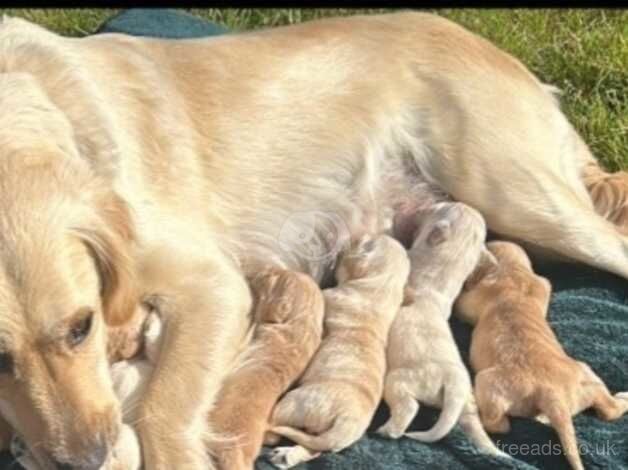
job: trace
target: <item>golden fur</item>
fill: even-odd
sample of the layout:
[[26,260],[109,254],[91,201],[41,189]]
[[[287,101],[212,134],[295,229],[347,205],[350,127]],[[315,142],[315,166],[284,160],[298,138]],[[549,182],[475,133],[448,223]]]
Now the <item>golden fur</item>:
[[[58,463],[91,468],[101,464],[120,432],[121,414],[107,370],[106,326],[122,323],[133,313],[138,297],[151,297],[162,309],[166,333],[159,360],[138,409],[144,464],[149,469],[212,469],[206,448],[207,416],[247,329],[251,298],[245,279],[246,268],[261,260],[322,279],[331,272],[341,241],[352,238],[354,214],[394,211],[396,237],[435,187],[481,212],[490,229],[628,278],[628,238],[595,211],[582,179],[584,166],[594,161],[588,149],[561,112],[552,93],[518,61],[467,30],[432,14],[406,13],[324,20],[281,28],[212,38],[173,41],[105,34],[82,38],[63,38],[25,21],[7,18],[0,26],[0,339],[0,352],[10,355],[14,368],[0,375],[0,413],[26,441],[45,470]],[[68,347],[67,337],[90,309],[95,314],[88,337],[78,347]],[[316,249],[303,251],[303,233]]]
[[[384,391],[384,398],[390,410],[391,418],[377,432],[384,436],[395,439],[403,436],[426,442],[434,442],[448,434],[455,424],[459,423],[469,438],[482,452],[501,454],[482,428],[473,399],[471,380],[456,345],[448,322],[454,301],[460,292],[464,282],[476,266],[485,241],[486,229],[483,219],[476,211],[461,203],[441,202],[420,214],[419,229],[408,255],[412,266],[406,290],[406,300],[393,322],[388,338],[387,353],[387,368]],[[421,404],[443,408],[439,419],[432,429],[426,431],[405,433],[418,411]]]
[[261,448],[273,407],[281,396],[302,374],[321,342],[324,307],[323,296],[318,286],[309,276],[284,270],[272,269],[263,271],[249,279],[255,302],[253,315],[254,333],[252,341],[238,360],[236,367],[227,377],[217,398],[216,405],[209,417],[219,441],[214,448],[218,468],[222,470],[252,470]]
[[509,416],[532,417],[543,414],[558,434],[569,462],[574,469],[583,469],[577,446],[572,416],[590,407],[594,407],[601,419],[612,420],[621,417],[628,409],[628,392],[618,393],[613,398],[604,384],[588,365],[573,359],[566,354],[546,320],[551,289],[548,280],[533,273],[530,261],[522,249],[508,242],[492,242],[488,244],[489,254],[485,254],[475,273],[471,276],[457,302],[456,307],[461,316],[475,325],[472,334],[470,357],[471,364],[476,373],[474,391],[482,422],[489,432],[504,433],[510,430]]
[[278,468],[288,468],[315,457],[322,451],[338,452],[357,441],[365,432],[381,399],[385,369],[385,348],[389,328],[403,300],[403,289],[409,273],[409,262],[405,251],[400,243],[384,234],[375,238],[363,236],[342,258],[336,272],[338,286],[324,291],[325,303],[324,337],[322,343],[297,386],[283,397],[272,411],[271,432],[295,441],[298,445],[293,447],[280,447],[273,450],[270,459]]

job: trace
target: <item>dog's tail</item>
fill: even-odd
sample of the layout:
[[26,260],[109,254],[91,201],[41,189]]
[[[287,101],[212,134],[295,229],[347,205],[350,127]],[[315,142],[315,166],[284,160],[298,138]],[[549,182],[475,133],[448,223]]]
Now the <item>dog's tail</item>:
[[348,447],[357,441],[365,433],[368,423],[361,426],[356,419],[341,416],[336,418],[330,428],[318,435],[311,435],[289,426],[272,426],[269,431],[273,433],[289,439],[302,446],[314,451],[328,451],[337,452]]
[[567,407],[557,401],[552,406],[548,407],[544,410],[549,420],[551,425],[556,431],[562,444],[564,453],[566,458],[574,470],[585,470],[579,454],[576,436],[571,414]]
[[436,424],[430,429],[425,431],[404,433],[405,437],[424,442],[434,442],[439,440],[446,436],[452,429],[458,421],[467,402],[471,391],[468,378],[462,374],[456,373],[453,380],[450,384],[444,386],[442,411]]

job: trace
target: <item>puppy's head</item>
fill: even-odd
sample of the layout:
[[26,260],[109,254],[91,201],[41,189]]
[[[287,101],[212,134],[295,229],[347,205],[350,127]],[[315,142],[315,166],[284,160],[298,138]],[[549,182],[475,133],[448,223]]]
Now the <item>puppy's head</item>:
[[336,271],[336,279],[339,284],[352,280],[371,278],[387,273],[397,274],[405,279],[409,270],[409,263],[406,252],[400,243],[389,236],[385,235],[374,236],[370,235],[364,235],[353,243],[349,250],[342,255]]
[[418,229],[415,234],[415,239],[410,250],[409,255],[414,266],[420,266],[427,271],[436,269],[440,266],[448,266],[448,269],[453,269],[454,264],[461,265],[460,269],[468,273],[472,270],[477,263],[481,245],[483,244],[486,237],[486,225],[481,215],[474,209],[461,203],[452,203],[446,202],[437,204],[427,210],[420,213],[417,218]]
[[[133,233],[130,215],[124,203],[105,182],[98,180],[75,146],[70,126],[63,114],[41,95],[32,80],[19,76],[0,82],[0,110],[10,105],[12,113],[0,113],[0,413],[23,439],[42,468],[53,468],[54,462],[78,468],[99,468],[117,438],[120,424],[120,413],[109,376],[106,345],[106,325],[120,324],[132,313],[136,304],[131,250]],[[7,88],[15,87],[14,96],[7,95]]]
[[[311,317],[322,316],[324,305],[323,297],[319,287],[313,279],[306,274],[278,269],[263,270],[251,278],[249,282],[255,301],[254,311],[255,321],[261,323],[285,323],[304,314]],[[322,315],[317,315],[317,311]]]
[[455,309],[458,316],[473,324],[487,311],[494,305],[508,300],[518,302],[522,300],[528,303],[532,302],[536,305],[536,309],[545,316],[551,293],[551,285],[547,279],[533,273],[530,260],[524,250],[515,244],[507,242],[490,242],[482,253],[479,261],[474,271],[467,280],[456,302]]

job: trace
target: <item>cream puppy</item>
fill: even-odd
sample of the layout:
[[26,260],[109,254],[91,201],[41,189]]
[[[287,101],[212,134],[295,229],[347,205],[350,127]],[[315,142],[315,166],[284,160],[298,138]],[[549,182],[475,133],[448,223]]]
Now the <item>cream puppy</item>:
[[376,238],[364,237],[342,257],[336,271],[337,287],[323,291],[325,299],[325,335],[320,348],[300,381],[298,388],[289,392],[273,410],[271,431],[295,441],[299,446],[275,448],[270,455],[271,461],[280,468],[287,468],[315,457],[322,451],[340,451],[357,441],[365,432],[381,398],[385,368],[385,346],[389,328],[402,302],[403,290],[409,271],[409,261],[402,245],[385,234]]
[[488,244],[490,253],[486,253],[476,270],[467,283],[456,304],[460,316],[474,324],[471,347],[471,365],[477,373],[475,380],[475,394],[482,422],[489,432],[506,433],[510,428],[508,416],[533,417],[542,414],[544,418],[557,432],[568,460],[574,469],[584,469],[578,451],[572,416],[592,406],[603,420],[613,420],[622,416],[628,409],[628,391],[611,396],[605,385],[589,366],[572,358],[566,354],[546,320],[551,289],[549,282],[532,271],[530,260],[522,249],[512,243],[493,242]]
[[252,470],[262,445],[272,410],[279,398],[304,371],[321,342],[324,307],[324,300],[320,289],[311,277],[303,274],[277,269],[267,269],[249,279],[254,301],[253,319],[255,323],[252,341],[245,349],[236,367],[227,377],[218,396],[216,404],[209,418],[219,438],[213,447],[215,451],[214,458],[220,470]]
[[486,235],[485,222],[477,211],[461,203],[441,202],[419,215],[419,228],[409,253],[412,268],[406,290],[406,301],[392,325],[387,346],[387,372],[383,397],[391,410],[390,420],[378,430],[379,434],[393,438],[402,436],[418,412],[420,402],[431,406],[442,407],[443,411],[436,425],[428,431],[404,434],[408,437],[427,442],[433,442],[447,435],[456,423],[460,424],[473,443],[482,451],[494,454],[500,453],[482,428],[472,396],[471,380],[458,351],[448,323],[454,301],[460,291],[465,280],[476,266]]

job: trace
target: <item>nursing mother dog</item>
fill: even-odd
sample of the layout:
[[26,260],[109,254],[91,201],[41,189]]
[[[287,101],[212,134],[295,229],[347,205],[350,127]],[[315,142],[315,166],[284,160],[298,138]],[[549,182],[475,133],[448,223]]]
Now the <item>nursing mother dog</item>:
[[[171,41],[104,34],[80,39],[63,38],[22,20],[4,19],[0,29],[0,414],[28,445],[42,468],[96,469],[104,461],[122,426],[108,371],[104,327],[125,323],[141,297],[153,299],[164,319],[165,337],[158,363],[139,408],[137,425],[146,469],[214,469],[204,438],[212,429],[206,418],[223,378],[249,324],[250,296],[244,275],[262,264],[309,273],[319,281],[329,273],[341,243],[365,230],[363,219],[394,210],[396,238],[405,239],[426,194],[426,182],[480,211],[492,231],[628,277],[628,239],[594,211],[580,172],[595,160],[562,113],[550,91],[517,61],[485,40],[444,19],[420,12],[315,21],[300,25],[215,38]],[[303,252],[297,233],[312,228],[314,251]]]

